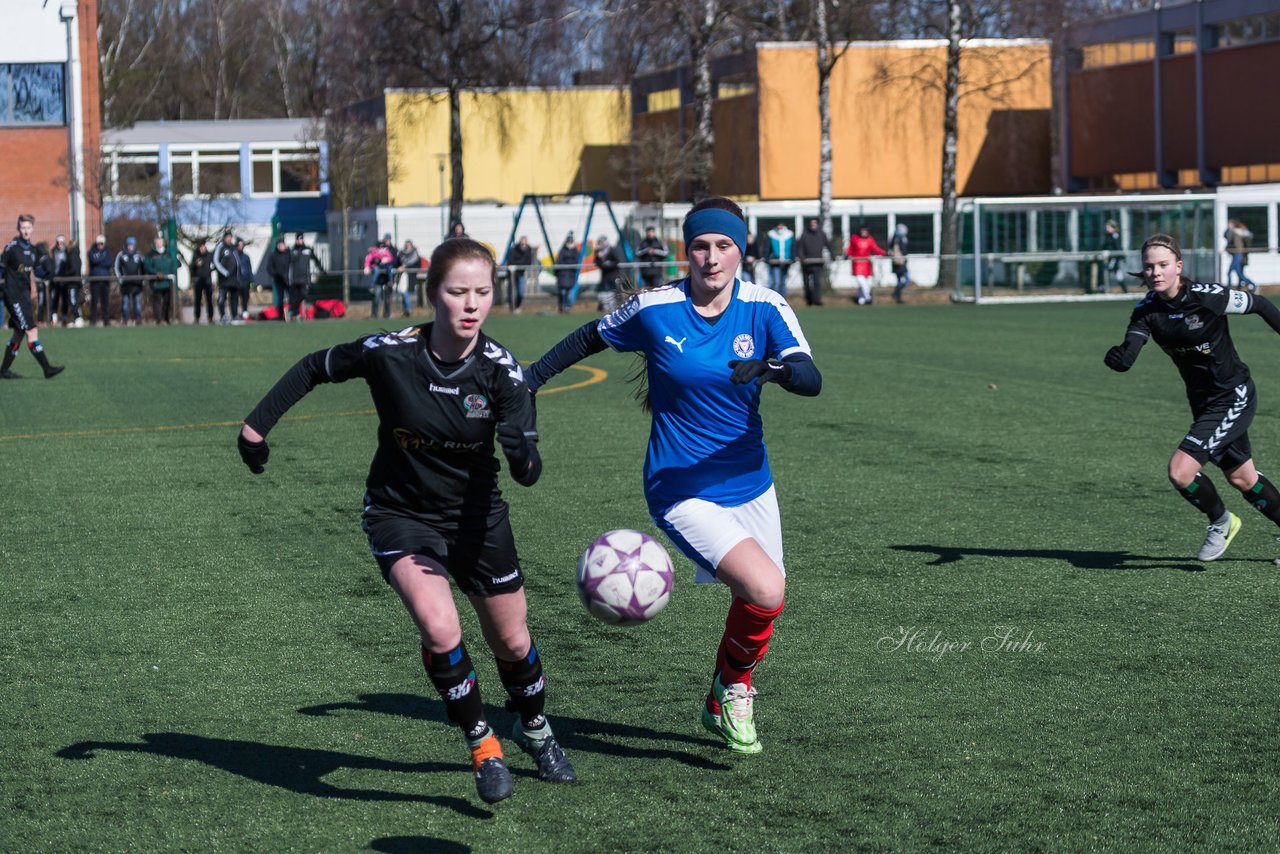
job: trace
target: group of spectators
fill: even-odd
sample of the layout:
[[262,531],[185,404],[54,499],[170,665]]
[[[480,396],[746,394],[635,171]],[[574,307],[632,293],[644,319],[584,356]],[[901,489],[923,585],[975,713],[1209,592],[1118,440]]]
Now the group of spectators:
[[[179,266],[188,266],[194,298],[194,323],[199,323],[203,312],[209,324],[215,323],[214,307],[216,287],[217,324],[240,324],[249,318],[249,295],[254,283],[254,266],[246,251],[246,241],[227,231],[212,252],[205,241],[197,242],[189,258],[169,249],[164,237],[156,237],[144,255],[135,236],[127,237],[121,250],[111,251],[105,235],[99,234],[82,259],[79,244],[58,234],[51,247],[39,243],[36,248],[44,261],[35,268],[37,301],[35,318],[42,324],[83,327],[88,324],[111,326],[114,319],[124,325],[142,325],[145,294],[155,324],[171,324],[176,318],[173,298]],[[291,248],[283,235],[277,239],[275,251],[266,260],[265,269],[273,288],[275,318],[297,319],[305,315],[305,302],[312,281],[311,267],[325,272],[313,249],[305,243],[303,233],[298,233]],[[119,309],[113,307],[113,290],[119,288]]]
[[[806,303],[811,306],[823,306],[823,284],[829,264],[838,258],[831,240],[819,227],[818,219],[808,219],[806,228],[798,238],[782,221],[766,233],[765,241],[758,241],[754,234],[748,234],[742,278],[753,281],[755,265],[764,261],[768,271],[767,287],[785,296],[789,271],[794,264],[799,263],[802,276]],[[865,224],[860,224],[856,233],[850,237],[843,254],[850,262],[857,289],[854,299],[858,305],[871,305],[874,299],[872,257],[889,255],[897,282],[893,295],[895,302],[902,303],[904,290],[910,283],[907,265],[909,250],[908,227],[900,222],[890,240],[888,250],[879,246]]]

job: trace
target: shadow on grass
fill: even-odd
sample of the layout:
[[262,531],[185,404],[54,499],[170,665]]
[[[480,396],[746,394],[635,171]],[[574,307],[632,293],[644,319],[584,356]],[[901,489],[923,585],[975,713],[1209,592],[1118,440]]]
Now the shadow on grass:
[[465,854],[472,851],[472,847],[459,843],[434,837],[412,836],[383,837],[370,842],[369,848],[374,851],[383,852],[387,854],[421,854],[426,851],[435,854]]
[[[670,759],[693,767],[710,770],[728,770],[729,766],[689,751],[664,747],[652,746],[652,742],[676,742],[704,748],[718,746],[714,740],[677,733],[660,731],[633,725],[551,715],[557,738],[571,755],[575,751],[593,752],[617,757],[643,759]],[[443,705],[424,696],[400,693],[373,693],[359,695],[357,701],[325,704],[298,709],[300,714],[324,716],[336,711],[349,710],[393,715],[420,720],[445,722]],[[648,743],[641,746],[634,742]]]
[[1204,564],[1171,562],[1167,556],[1150,556],[1133,554],[1125,551],[1042,549],[1010,549],[966,548],[930,545],[895,545],[889,547],[894,550],[936,555],[929,565],[938,566],[959,562],[968,556],[1025,559],[1042,559],[1063,561],[1078,569],[1095,570],[1133,570],[1174,569],[1187,572],[1201,572],[1206,568]]
[[455,763],[408,763],[333,751],[280,746],[248,741],[214,738],[182,733],[146,733],[140,742],[83,741],[60,750],[56,756],[71,760],[90,760],[96,752],[106,750],[141,753],[200,762],[259,783],[313,796],[364,801],[400,801],[428,803],[454,810],[465,817],[490,818],[493,813],[477,808],[462,798],[336,787],[322,778],[340,768],[408,773],[471,773],[471,766]]

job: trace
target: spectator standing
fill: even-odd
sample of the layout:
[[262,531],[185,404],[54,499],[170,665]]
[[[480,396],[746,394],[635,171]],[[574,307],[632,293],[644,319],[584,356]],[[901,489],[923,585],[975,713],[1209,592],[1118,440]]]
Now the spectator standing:
[[202,239],[197,242],[188,266],[191,273],[194,296],[194,324],[199,324],[202,300],[206,306],[207,323],[212,324],[214,320],[213,301],[212,257],[207,247],[206,241]]
[[380,301],[383,309],[382,316],[387,319],[390,315],[390,302],[389,304],[393,259],[384,244],[380,243],[372,246],[364,260],[364,273],[369,276],[369,287],[371,295],[371,318],[377,318]]
[[755,233],[748,232],[746,240],[741,275],[743,281],[754,283],[755,267],[760,257],[760,249]]
[[412,299],[417,289],[417,271],[421,269],[422,258],[415,245],[411,240],[406,240],[398,255],[397,282],[396,288],[401,297],[402,309],[402,316],[407,318],[411,315]]
[[237,280],[242,298],[241,320],[246,321],[250,319],[249,305],[251,288],[253,287],[254,273],[252,261],[245,251],[246,242],[241,238],[237,238],[235,246],[235,254],[237,265]]
[[597,311],[611,312],[616,306],[617,297],[627,289],[628,283],[621,271],[623,257],[619,248],[612,245],[606,235],[601,235],[595,244],[594,262],[600,272],[600,279],[597,285]]
[[664,271],[663,267],[669,254],[665,241],[658,237],[655,227],[648,227],[644,238],[641,242],[637,255],[639,260],[645,265],[641,267],[641,277],[645,288],[655,288],[663,284],[664,276]]
[[80,254],[78,244],[74,243],[67,245],[64,235],[58,235],[51,255],[52,291],[52,316],[55,323],[60,321],[63,326],[73,323],[77,326],[83,326],[79,305],[79,279],[82,271]]
[[451,226],[449,236],[450,239],[467,239],[469,237],[461,221],[454,221]]
[[217,301],[220,324],[228,324],[227,303],[230,299],[230,316],[234,321],[239,315],[239,264],[234,243],[234,236],[230,231],[223,234],[222,241],[213,252],[212,261],[213,267],[218,275],[218,296]]
[[765,258],[769,271],[769,289],[785,296],[787,288],[787,276],[795,257],[794,233],[783,223],[779,222],[767,235],[767,241],[765,247]]
[[36,315],[38,323],[49,324],[52,313],[51,280],[54,274],[51,251],[47,243],[41,242],[36,245],[37,254],[41,261],[34,271],[35,281],[37,292]]
[[510,249],[507,259],[510,285],[508,296],[508,303],[513,313],[517,314],[521,313],[525,292],[525,280],[528,275],[538,275],[534,272],[536,247],[530,245],[527,236],[521,235],[516,245]]
[[286,301],[288,293],[288,285],[290,254],[285,237],[281,235],[276,238],[274,251],[268,256],[265,267],[265,272],[271,282],[273,301],[277,319],[283,321],[287,319],[286,308]]
[[96,323],[101,321],[104,326],[110,326],[110,302],[111,282],[113,275],[113,256],[106,244],[106,237],[100,234],[96,237],[95,242],[89,249],[88,256],[91,308],[91,322]]
[[823,305],[822,292],[824,275],[827,259],[833,255],[830,240],[826,234],[820,230],[818,220],[816,218],[808,220],[806,229],[797,241],[796,255],[800,263],[804,281],[806,303],[811,306],[819,306]]
[[873,270],[871,260],[872,255],[886,255],[885,251],[877,244],[866,225],[861,223],[858,233],[851,237],[845,253],[852,261],[852,271],[857,287],[856,301],[858,305],[868,305],[873,303]]
[[893,236],[890,241],[890,254],[893,272],[897,279],[894,294],[894,301],[899,304],[903,303],[903,290],[911,283],[907,267],[907,259],[909,250],[908,227],[903,223],[898,223]]
[[1233,274],[1237,277],[1237,284],[1242,286],[1250,292],[1256,292],[1256,285],[1245,273],[1252,237],[1252,233],[1240,220],[1232,219],[1229,223],[1228,228],[1224,234],[1226,241],[1226,250],[1231,257],[1226,283],[1230,288]]
[[311,273],[312,265],[324,276],[325,270],[312,248],[305,244],[304,235],[301,231],[295,234],[294,246],[290,249],[290,257],[288,279],[289,286],[290,314],[296,320],[304,317],[303,308],[312,284]]
[[172,292],[175,285],[179,262],[178,257],[168,251],[164,239],[158,236],[144,262],[145,272],[152,277],[151,284],[152,311],[155,323],[171,324],[172,315]]
[[1106,259],[1106,274],[1102,282],[1101,291],[1107,293],[1112,282],[1118,285],[1123,293],[1128,293],[1127,274],[1123,267],[1123,246],[1119,226],[1113,219],[1105,222],[1104,231],[1103,248]]
[[121,320],[123,325],[128,325],[132,312],[134,325],[142,325],[142,293],[145,273],[143,256],[137,250],[137,239],[131,236],[126,239],[124,248],[116,257],[114,267],[115,276],[120,285],[122,299],[121,310]]
[[558,300],[558,309],[561,314],[571,311],[573,303],[573,289],[576,284],[580,260],[579,249],[571,230],[567,235],[565,241],[556,256],[556,281]]

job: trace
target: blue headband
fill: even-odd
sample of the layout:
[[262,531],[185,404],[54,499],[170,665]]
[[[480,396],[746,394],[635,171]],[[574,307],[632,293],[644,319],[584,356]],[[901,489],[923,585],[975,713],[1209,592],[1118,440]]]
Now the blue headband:
[[742,219],[730,212],[719,208],[704,208],[688,215],[685,219],[683,227],[683,234],[687,250],[688,245],[697,237],[704,234],[713,233],[726,235],[733,241],[744,256],[747,231],[746,223]]

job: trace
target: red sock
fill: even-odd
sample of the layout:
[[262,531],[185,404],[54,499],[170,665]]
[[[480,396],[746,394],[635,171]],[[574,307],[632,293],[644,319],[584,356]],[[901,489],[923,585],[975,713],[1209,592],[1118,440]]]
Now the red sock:
[[[726,626],[716,657],[716,672],[722,684],[743,683],[750,687],[752,671],[766,653],[774,622],[784,608],[783,603],[773,609],[765,609],[735,597],[732,602],[726,620]],[[709,694],[707,707],[714,713],[719,713],[718,702]]]

